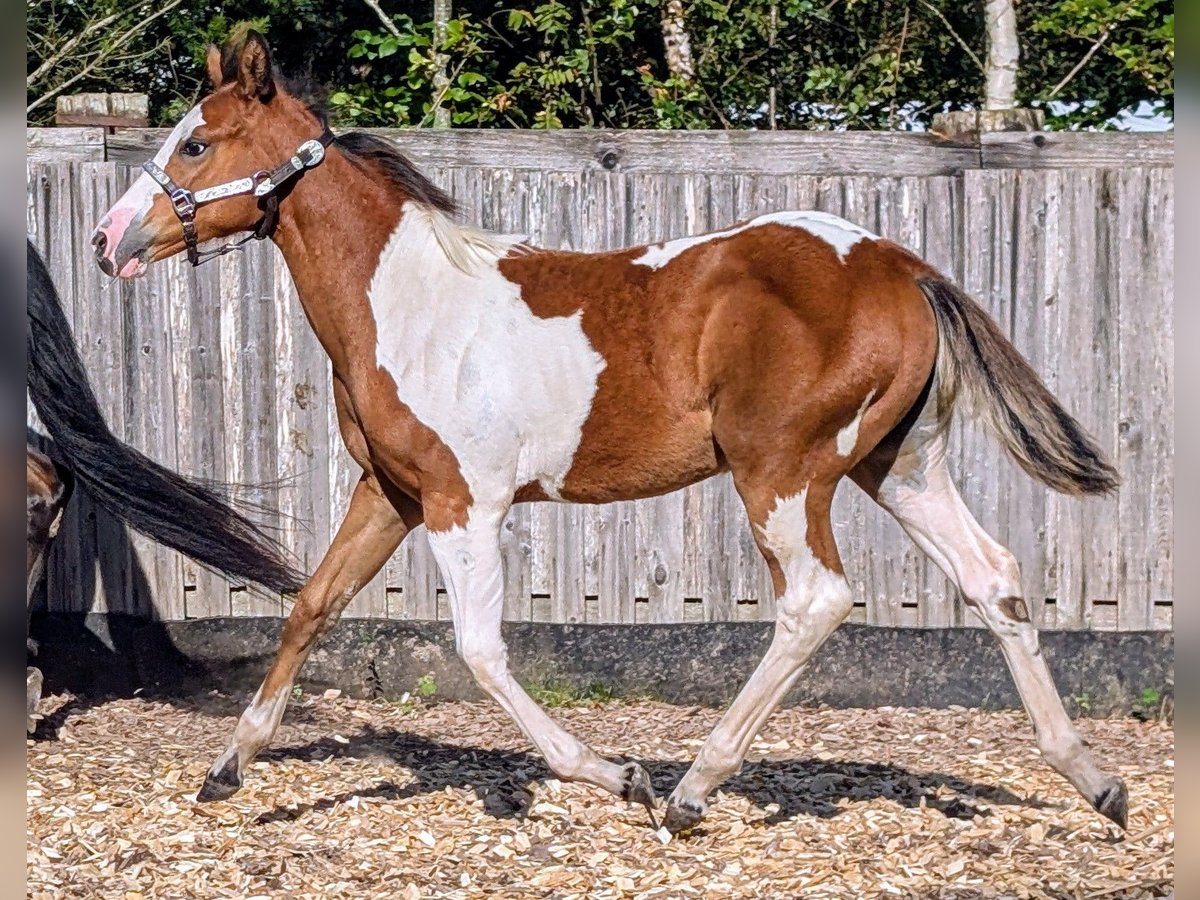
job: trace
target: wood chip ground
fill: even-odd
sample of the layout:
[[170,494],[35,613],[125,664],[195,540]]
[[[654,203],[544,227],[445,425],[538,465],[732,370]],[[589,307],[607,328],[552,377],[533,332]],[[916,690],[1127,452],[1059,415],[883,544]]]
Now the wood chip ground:
[[[230,801],[204,805],[193,802],[206,768],[228,739],[243,700],[213,695],[190,702],[125,699],[89,704],[63,695],[43,701],[44,720],[28,746],[28,896],[125,898],[524,898],[712,897],[1129,898],[1165,896],[1174,877],[1173,730],[1161,724],[1126,720],[1083,720],[1079,727],[1101,760],[1125,777],[1131,792],[1130,831],[1122,837],[1040,760],[1023,714],[956,709],[784,710],[771,717],[741,773],[719,791],[702,826],[687,839],[653,832],[645,812],[585,786],[556,782],[500,710],[485,703],[402,704],[314,695],[294,702],[273,746],[248,770],[245,788]],[[553,714],[603,754],[644,761],[661,797],[676,783],[720,711],[644,702],[555,709]]]

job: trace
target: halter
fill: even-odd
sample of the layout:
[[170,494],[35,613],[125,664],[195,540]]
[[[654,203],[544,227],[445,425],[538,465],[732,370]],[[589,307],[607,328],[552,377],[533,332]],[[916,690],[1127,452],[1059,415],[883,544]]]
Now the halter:
[[[141,167],[165,192],[182,227],[189,262],[194,266],[239,249],[250,240],[261,240],[271,236],[277,224],[279,199],[275,192],[289,179],[319,164],[325,157],[327,147],[335,140],[332,131],[326,126],[322,134],[301,144],[292,157],[272,170],[260,170],[253,175],[193,192],[176,184],[160,165],[151,160],[144,162]],[[198,207],[207,203],[247,193],[264,200],[264,214],[250,235],[203,253],[198,250],[195,217]]]

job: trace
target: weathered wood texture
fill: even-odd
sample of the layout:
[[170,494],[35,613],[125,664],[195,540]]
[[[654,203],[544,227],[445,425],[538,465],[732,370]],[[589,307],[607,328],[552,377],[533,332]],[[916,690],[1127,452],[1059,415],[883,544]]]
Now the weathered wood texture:
[[[592,170],[632,174],[686,171],[752,175],[948,175],[971,169],[1172,166],[1174,157],[1174,134],[1105,134],[1060,132],[987,133],[948,138],[929,133],[895,132],[860,132],[616,131],[579,129],[548,132],[495,130],[370,129],[397,142],[418,166],[491,167],[501,161],[509,168],[571,171]],[[26,153],[31,161],[52,161],[65,158],[112,161],[136,165],[153,155],[168,133],[166,129],[118,128],[107,136],[103,128],[28,128]]]
[[[970,170],[956,175],[894,177],[610,171],[599,166],[558,170],[427,165],[426,172],[461,201],[466,219],[492,229],[525,233],[541,245],[597,250],[698,232],[772,209],[816,207],[839,213],[913,248],[963,284],[990,310],[1059,396],[1114,456],[1125,482],[1118,498],[1063,499],[1030,482],[972,423],[954,426],[952,464],[969,505],[987,529],[1019,555],[1031,608],[1042,625],[1066,629],[1160,629],[1172,627],[1173,342],[1172,321],[1173,183],[1170,168]],[[174,259],[134,285],[116,285],[100,278],[87,250],[87,230],[132,173],[114,163],[30,163],[29,227],[62,291],[102,402],[116,429],[152,456],[191,474],[251,485],[244,498],[279,508],[279,531],[307,569],[313,569],[340,519],[355,472],[336,431],[328,364],[300,311],[286,269],[274,247],[262,244],[195,270]],[[666,497],[597,507],[533,504],[515,508],[505,526],[506,616],[515,620],[626,623],[770,619],[775,611],[769,581],[727,475]],[[86,502],[73,506],[50,561],[49,608],[127,610],[168,618],[281,613],[290,603],[243,589],[141,539],[129,541]],[[856,621],[932,627],[975,623],[939,573],[873,504],[846,482],[837,499],[837,534],[857,599]],[[448,617],[445,597],[422,530],[410,538],[346,615],[428,619]]]

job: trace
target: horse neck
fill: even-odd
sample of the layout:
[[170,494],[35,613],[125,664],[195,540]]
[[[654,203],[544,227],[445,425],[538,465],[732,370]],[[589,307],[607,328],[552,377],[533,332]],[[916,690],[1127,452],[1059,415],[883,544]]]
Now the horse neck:
[[305,174],[280,206],[280,220],[274,236],[291,273],[301,305],[317,337],[331,359],[335,371],[344,377],[352,359],[373,357],[374,331],[367,294],[369,283],[389,238],[399,223],[404,197],[396,190],[348,161],[332,147],[324,163]]

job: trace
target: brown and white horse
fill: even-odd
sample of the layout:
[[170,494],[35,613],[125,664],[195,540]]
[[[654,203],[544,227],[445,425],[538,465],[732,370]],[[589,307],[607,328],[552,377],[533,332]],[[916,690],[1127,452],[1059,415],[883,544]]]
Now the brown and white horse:
[[364,134],[330,135],[321,112],[276,81],[265,41],[252,32],[207,59],[215,90],[183,118],[143,175],[103,218],[93,240],[103,270],[124,277],[201,242],[252,230],[273,239],[284,255],[310,322],[331,361],[343,440],[363,471],[338,534],[289,616],[276,660],[205,782],[200,799],[226,798],[241,785],[245,767],[276,731],[298,670],[315,641],[418,523],[424,522],[450,597],[458,650],[479,684],[514,719],[559,777],[591,783],[653,808],[654,796],[643,768],[606,761],[552,720],[511,677],[501,636],[503,584],[500,526],[512,502],[539,500],[597,503],[660,495],[728,469],[746,508],[778,594],[778,620],[768,652],[669,798],[665,824],[676,832],[698,822],[715,787],[739,768],[754,736],[810,658],[853,606],[829,518],[835,487],[847,475],[887,510],[951,579],[998,639],[1035,727],[1041,752],[1100,812],[1124,826],[1128,796],[1121,780],[1100,770],[1063,709],[1028,615],[1014,556],[983,532],[961,501],[944,461],[947,420],[954,407],[969,400],[1028,474],[1067,494],[1115,490],[1117,478],[1101,453],[977,304],[909,251],[825,212],[782,212],[710,234],[606,253],[552,252],[454,223],[452,202],[389,144]]

